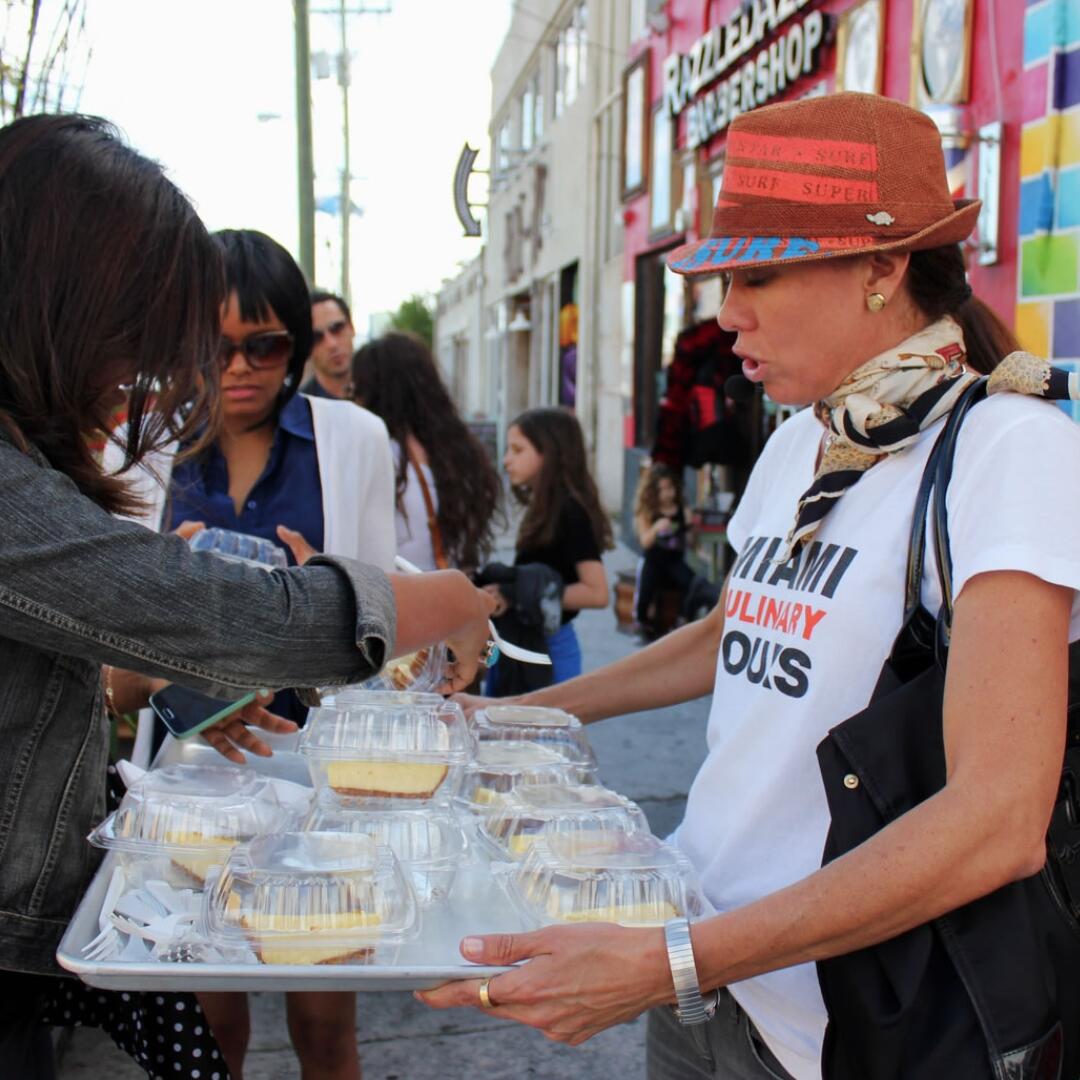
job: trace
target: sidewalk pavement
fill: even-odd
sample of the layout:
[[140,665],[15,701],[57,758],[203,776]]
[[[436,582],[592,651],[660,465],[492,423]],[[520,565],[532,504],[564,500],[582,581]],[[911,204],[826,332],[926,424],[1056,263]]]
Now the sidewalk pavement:
[[[357,1034],[365,1080],[449,1080],[460,1077],[481,1077],[485,1080],[566,1080],[644,1080],[644,1019],[606,1031],[577,1049],[549,1042],[535,1031],[499,1021],[471,1008],[437,1013],[418,1004],[409,993],[359,994]],[[681,820],[688,788],[705,754],[704,734],[709,704],[704,699],[668,709],[608,720],[590,728],[590,739],[598,756],[603,782],[640,803],[657,835],[666,836]],[[252,994],[252,1038],[244,1073],[245,1080],[287,1080],[300,1074],[288,1037],[281,994]],[[97,1029],[76,1029],[62,1058],[58,1080],[140,1080],[146,1075]],[[637,640],[617,632],[611,604],[604,610],[582,612],[576,621],[587,671],[634,652]],[[612,584],[617,570],[633,569],[636,556],[621,544],[603,560]]]

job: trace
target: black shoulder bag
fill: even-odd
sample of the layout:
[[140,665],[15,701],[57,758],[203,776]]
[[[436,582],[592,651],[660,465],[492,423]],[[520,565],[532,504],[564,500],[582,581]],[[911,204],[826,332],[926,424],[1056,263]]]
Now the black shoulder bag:
[[[818,963],[818,976],[829,1015],[823,1057],[825,1080],[1076,1080],[1080,1075],[1080,649],[1070,647],[1068,738],[1060,788],[1047,838],[1048,859],[1041,873],[1008,885],[943,916],[875,946]],[[957,402],[926,466],[915,507],[909,553],[904,622],[868,707],[834,728],[816,749],[832,818],[822,864],[853,849],[945,785],[942,705],[952,609],[946,497],[958,432],[969,409],[986,395],[984,379],[972,384]],[[927,513],[945,602],[936,620],[920,606]]]

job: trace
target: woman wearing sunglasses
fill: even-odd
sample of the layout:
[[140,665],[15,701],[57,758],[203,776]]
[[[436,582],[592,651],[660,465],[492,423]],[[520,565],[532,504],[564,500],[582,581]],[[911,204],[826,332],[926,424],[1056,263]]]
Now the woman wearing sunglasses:
[[[216,423],[222,309],[227,297],[220,253],[190,204],[156,165],[125,146],[106,122],[89,117],[36,115],[0,129],[0,606],[0,1001],[0,1075],[9,1080],[49,1077],[51,1048],[43,1009],[51,998],[64,1000],[55,1016],[70,1012],[79,984],[59,978],[54,952],[99,860],[84,838],[104,812],[108,730],[104,715],[111,667],[135,669],[143,676],[172,679],[216,696],[235,699],[255,687],[308,687],[365,680],[388,659],[446,639],[458,659],[448,681],[464,687],[474,676],[486,643],[491,600],[457,571],[392,577],[351,559],[318,555],[304,567],[268,572],[191,551],[185,541],[121,520],[140,508],[133,473],[104,470],[92,443],[110,430],[118,386],[129,386],[126,430],[113,434],[129,467],[177,440],[196,452]],[[172,1046],[150,1044],[133,1019],[124,1021],[124,1043],[149,1071],[180,1075]],[[269,750],[241,723],[232,719],[213,735],[224,752],[237,753],[223,738],[265,755]],[[134,1012],[138,996],[92,992],[93,1001]],[[254,716],[277,731],[280,723]]]
[[197,522],[285,542],[294,561],[308,548],[342,554],[390,570],[396,545],[392,456],[385,424],[368,411],[325,398],[307,397],[296,393],[313,342],[310,296],[301,271],[287,251],[266,235],[253,230],[225,230],[214,235],[224,255],[228,295],[223,314],[220,349],[222,429],[216,440],[200,455],[175,468],[170,485],[166,526],[188,530]]

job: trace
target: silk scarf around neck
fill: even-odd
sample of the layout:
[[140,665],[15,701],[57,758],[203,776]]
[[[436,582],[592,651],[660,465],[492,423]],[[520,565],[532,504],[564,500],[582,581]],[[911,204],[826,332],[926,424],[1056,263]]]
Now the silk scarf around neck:
[[[946,316],[856,368],[831,395],[814,405],[815,413],[828,430],[812,484],[800,498],[795,521],[778,561],[785,561],[812,537],[829,511],[872,465],[886,456],[901,451],[919,438],[921,432],[948,414],[965,387],[980,376],[964,367],[965,351],[962,330],[955,320]],[[1080,400],[1080,378],[1024,351],[1010,353],[995,369],[988,381],[988,393],[1015,392],[1050,398]]]

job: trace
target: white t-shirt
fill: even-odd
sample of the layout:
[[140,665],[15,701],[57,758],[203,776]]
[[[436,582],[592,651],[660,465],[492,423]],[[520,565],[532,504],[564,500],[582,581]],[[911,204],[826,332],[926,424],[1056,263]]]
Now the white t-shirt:
[[[708,756],[694,782],[676,841],[697,866],[708,898],[720,912],[736,908],[808,876],[819,868],[830,818],[814,750],[830,729],[866,706],[900,625],[909,530],[916,491],[940,423],[906,450],[876,463],[838,502],[803,553],[783,565],[773,561],[793,521],[798,498],[810,484],[823,427],[809,409],[784,424],[768,442],[727,531],[738,556],[728,588],[725,624],[708,727]],[[1080,590],[1080,428],[1051,403],[1006,392],[978,404],[967,417],[959,437],[947,504],[956,596],[973,575],[992,570],[1018,570]],[[826,1014],[813,964],[803,964],[730,986],[778,1059],[799,1080],[818,1080]],[[922,600],[931,613],[939,610],[940,592],[929,547]],[[1080,638],[1080,602],[1075,595],[1069,636]]]
[[[415,467],[411,461],[406,466],[406,485],[400,506],[396,507],[396,534],[397,554],[426,572],[437,569],[425,501]],[[437,512],[439,503],[433,472],[426,462],[419,465],[423,471],[434,506]],[[395,463],[395,475],[401,455],[401,445],[395,440],[391,440]]]

